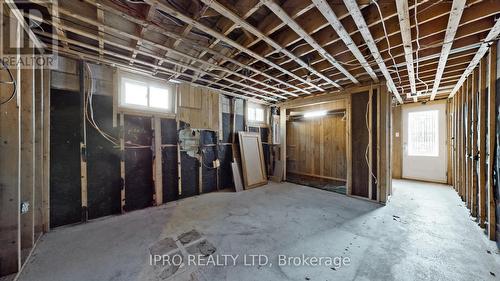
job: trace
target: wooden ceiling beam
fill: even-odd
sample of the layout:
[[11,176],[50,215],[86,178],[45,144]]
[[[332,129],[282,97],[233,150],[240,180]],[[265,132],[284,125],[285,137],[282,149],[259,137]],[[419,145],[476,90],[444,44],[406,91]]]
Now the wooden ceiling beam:
[[[337,36],[333,36],[329,30],[322,29],[326,31],[321,35],[325,39],[319,40],[326,50],[335,55],[338,59],[338,61],[346,61],[346,57],[344,54],[349,53],[349,50],[344,47]],[[385,37],[381,24],[380,17],[375,5],[368,7],[370,13],[363,13],[368,26],[372,28],[371,33],[379,45],[381,42],[385,43],[384,37]],[[386,25],[388,29],[393,31],[388,31],[389,37],[397,35],[399,38],[399,25],[397,21],[397,13],[396,6],[389,2],[383,10],[385,14],[384,17],[385,20],[389,19]],[[353,40],[360,49],[367,47],[362,36],[359,32],[355,22],[352,17],[343,19],[346,23],[344,26]],[[444,16],[442,15],[450,12],[447,3],[439,3],[439,9],[433,9],[425,14],[421,20],[423,24],[438,17]],[[297,52],[302,56],[308,54],[314,50],[304,48],[298,48]],[[312,59],[311,65],[314,65],[325,62],[323,58],[318,56],[314,59]],[[348,60],[349,63],[354,63],[356,60]],[[424,5],[423,9],[430,7]],[[282,65],[284,65],[288,62],[283,62]],[[379,49],[382,51],[385,49]]]
[[[303,23],[299,22],[299,24],[303,24],[306,30],[314,30],[315,27],[320,29],[312,35],[317,42],[329,52],[334,55],[338,53],[349,52],[349,50],[342,44],[341,40],[336,34],[332,34],[331,29],[327,28],[329,24],[328,22],[319,23],[318,20],[311,21],[304,18]],[[336,5],[331,9],[337,14],[343,25],[351,37],[358,47],[365,46],[364,41],[362,37],[359,33],[356,24],[343,5]],[[368,26],[371,27],[381,23],[378,11],[375,5],[370,5],[362,13]],[[397,23],[397,13],[395,5],[391,2],[387,3],[384,2],[384,19],[392,22],[392,17],[397,27],[397,32],[399,32],[399,26]],[[280,32],[280,40],[276,40],[283,46],[288,46],[301,38],[297,36],[295,40],[289,40],[290,36],[295,36],[295,33],[291,32],[287,29]],[[445,11],[449,12],[448,5],[444,5],[446,9],[432,9],[432,12],[426,13],[427,19],[439,16]],[[315,50],[307,45],[299,48],[298,47],[296,52],[298,56],[303,56],[314,52]],[[372,37],[377,38],[382,29],[381,27],[376,27],[372,32]],[[310,13],[306,16],[314,18],[321,17],[321,14],[318,15],[319,12],[312,14]],[[431,2],[422,3],[423,8],[428,8]],[[317,56],[317,61],[325,61],[321,56]],[[282,61],[281,65],[288,63],[290,61]],[[266,55],[272,54],[268,52]],[[422,20],[425,22],[426,18]],[[300,21],[302,18],[298,18]],[[442,6],[440,2],[440,7]]]
[[[122,62],[130,60],[128,56],[121,55],[114,53],[110,55],[120,59],[122,61],[115,59],[100,58],[97,56],[79,51],[69,49],[67,50],[63,50],[62,53],[71,55],[88,60],[104,63],[108,65],[114,66],[118,66],[125,69],[130,70],[138,71],[138,69]],[[213,87],[208,87],[204,84],[196,81],[206,82],[207,84],[210,80],[183,73],[182,75],[190,78],[194,81],[188,81],[182,80],[188,83],[193,84],[204,87],[227,94],[233,96],[237,96],[245,99],[249,99],[254,100],[257,102],[262,102],[262,100],[257,99],[254,97],[258,97],[262,99],[271,101],[276,102],[277,100],[273,98],[260,95],[253,93],[249,93],[244,91],[240,89],[233,89],[233,91],[241,93],[242,94],[237,94],[233,92],[226,91]],[[158,69],[170,75],[174,75],[180,73],[176,71],[162,66],[158,66]],[[136,62],[152,69],[158,65],[137,59]],[[141,71],[145,71],[149,72],[153,77],[154,71],[150,70],[139,69]],[[58,37],[58,35],[50,34],[46,35],[53,36]],[[221,87],[226,86],[223,84],[218,85]],[[248,95],[254,96],[252,97],[254,98],[246,96]],[[51,44],[49,47],[53,47]]]
[[[279,79],[256,68],[244,64],[238,61],[225,56],[220,53],[202,46],[196,42],[186,38],[182,38],[178,35],[152,22],[148,22],[131,16],[109,6],[102,4],[103,9],[116,15],[124,18],[138,25],[146,27],[148,31],[157,33],[177,40],[178,39],[189,47],[209,53],[214,56],[222,58],[240,67],[248,70],[267,79],[295,90],[303,90],[294,85]],[[78,14],[63,8],[59,8],[59,12],[65,15],[76,19],[91,25],[98,26],[101,25],[94,20],[82,16]],[[139,40],[140,38],[127,32],[108,26],[104,26],[105,30],[114,34],[120,36],[134,40]],[[142,39],[144,42],[154,47],[167,51],[172,48],[167,48],[164,44]],[[95,0],[84,0],[92,4],[96,5]],[[291,93],[292,96],[296,94]]]
[[312,0],[316,7],[320,11],[330,24],[351,52],[370,76],[375,83],[379,81],[377,76],[366,60],[364,56],[358,48],[346,30],[343,26],[339,19],[331,8],[329,4],[324,0]]
[[[136,49],[128,46],[104,39],[104,42],[109,45],[128,51],[132,51],[136,50],[138,54],[139,54],[158,60],[163,58],[166,62],[180,67],[189,69],[195,72],[199,72],[205,75],[218,77],[218,75],[214,73],[209,73],[203,70],[188,64],[187,65],[169,58],[164,58],[156,54]],[[44,22],[59,28],[67,32],[71,32],[88,38],[92,40],[97,40],[96,36],[90,33],[68,26],[64,26],[48,20],[44,20]],[[280,98],[285,99],[287,98],[285,96],[276,94],[260,88],[255,88],[254,86],[241,83],[225,76],[224,81],[235,84],[239,86]],[[250,78],[250,80],[259,84],[264,87],[283,92],[283,94],[289,94],[288,91],[281,89],[254,79]],[[232,72],[232,71],[205,61],[199,59],[195,59],[198,63],[217,68],[219,71]],[[188,59],[192,57],[188,54],[183,53],[174,49],[163,47],[167,51],[177,55]],[[76,42],[63,39],[58,40],[73,44]],[[238,73],[231,73],[233,74],[248,79],[248,78]],[[91,45],[82,43],[89,49]],[[43,20],[38,18],[35,20]],[[25,15],[29,17],[31,15]]]
[[333,56],[319,45],[308,33],[277,4],[272,0],[260,0],[265,5],[283,21],[295,32],[298,34],[310,45],[325,59],[341,72],[347,77],[355,84],[359,84],[359,81],[346,70],[343,66],[339,64]]
[[[241,83],[225,78],[231,83],[235,83],[243,89],[248,89],[253,90],[255,95],[264,98],[264,94],[283,99],[288,99],[282,95],[276,94]],[[65,37],[58,37],[54,39],[65,41],[70,44],[81,47],[98,52],[100,49],[89,44],[85,44],[80,41],[69,39]],[[168,63],[195,71],[200,72],[207,76],[217,76],[216,74],[203,71],[192,66],[188,65],[169,59]],[[107,50],[103,50],[103,53],[112,56],[122,59],[126,58],[126,56]],[[144,52],[138,49],[137,52],[143,55],[157,59],[162,57],[155,55]],[[50,38],[51,34],[44,32],[38,31],[34,32],[38,34]],[[153,63],[148,63],[148,66],[153,66],[151,67],[159,66]],[[131,47],[127,47],[123,46],[121,47],[130,50],[135,50]],[[185,75],[177,71],[175,74],[176,76]],[[141,61],[142,65],[146,63],[145,61]],[[204,79],[207,81],[211,81],[212,80]],[[91,34],[87,34],[87,36],[91,36]],[[107,44],[112,42],[107,41]],[[236,87],[231,89],[237,89]],[[93,39],[96,40],[95,36]],[[162,69],[165,70],[165,68]]]
[[[458,31],[455,37],[455,41],[461,41],[468,37],[477,35],[490,30],[493,25],[493,20],[491,17],[482,19],[477,22],[473,22],[461,27]],[[420,44],[425,47],[420,50],[425,53],[429,46],[435,45],[440,48],[440,45],[444,36],[444,31],[432,34],[425,34],[421,37]],[[405,59],[403,55],[403,50],[401,38],[397,38],[396,41],[392,41],[391,46],[391,51],[394,56],[398,68],[406,66]],[[390,58],[385,40],[381,40],[377,44],[385,61],[393,62]],[[360,73],[363,70],[361,66],[357,65],[349,70],[354,74]],[[357,64],[357,60],[346,61],[347,64]],[[429,58],[424,58],[419,55],[419,63]],[[456,48],[450,51],[450,53],[455,53],[461,50]],[[336,74],[331,77],[337,80],[340,76]],[[322,62],[314,61],[311,65],[315,65]],[[319,64],[316,68],[320,68]],[[416,44],[414,39],[413,44]],[[476,46],[479,47],[479,42]],[[393,38],[389,39],[393,40]]]
[[[287,74],[304,83],[308,84],[313,87],[320,91],[324,91],[321,88],[307,81],[293,73],[285,69],[247,48],[232,40],[220,33],[216,31],[211,28],[206,26],[198,21],[187,16],[166,4],[158,2],[157,8],[173,16],[186,23],[186,24],[190,24],[194,27],[209,35],[222,41],[241,51],[246,53],[253,57],[262,61],[270,66],[279,70]],[[146,3],[150,3],[154,0],[145,0]],[[304,93],[309,94],[311,93],[303,89]]]
[[362,35],[370,50],[385,78],[388,85],[389,90],[394,94],[399,103],[403,103],[402,99],[384,62],[379,52],[375,42],[372,36],[361,12],[356,1],[354,0],[344,0],[344,3],[357,24],[357,26]]
[[[428,30],[434,30],[437,32],[445,30],[448,18],[447,15],[450,13],[451,3],[443,2],[425,2],[430,5],[426,6],[424,2],[419,5],[419,23],[421,27],[421,33],[427,33]],[[482,25],[484,25],[484,19],[497,14],[500,9],[500,1],[490,2],[491,1],[467,0],[467,8],[462,16],[463,20],[456,35],[467,33],[466,27],[471,28],[471,23],[480,20]],[[383,10],[390,41],[398,40],[401,42],[397,17],[392,18],[392,13],[396,11],[396,6],[392,7],[391,1],[388,4],[384,2]],[[323,36],[326,40],[318,40],[323,47],[337,57],[339,62],[344,60],[340,56],[350,51],[344,49],[339,43],[339,39],[325,31]],[[379,40],[385,37],[377,11],[370,10],[371,14],[365,15],[373,37],[377,40],[377,45],[382,44],[387,47],[385,40]],[[354,22],[347,22],[344,26],[349,31],[351,36],[360,49],[367,47],[358,32]],[[312,49],[304,51],[302,47],[296,50],[301,56],[310,53]],[[325,60],[319,56],[312,60],[311,65],[315,65]],[[416,33],[415,25],[412,25],[412,34]],[[386,49],[378,47],[382,53]],[[286,66],[286,61],[280,64]],[[352,59],[349,63],[356,62]],[[354,74],[352,69],[348,70]],[[354,24],[354,31],[351,29]],[[368,22],[370,18],[372,22]],[[339,77],[337,75],[332,77]]]
[[294,55],[294,54],[283,48],[271,39],[265,35],[259,30],[250,24],[233,12],[216,1],[214,0],[200,0],[203,2],[210,5],[210,7],[218,12],[225,17],[226,17],[247,30],[271,46],[276,50],[283,53],[289,57],[298,64],[312,73],[338,88],[341,88],[337,83],[324,75],[317,71],[302,60]]
[[403,47],[405,55],[406,63],[406,68],[409,76],[410,86],[412,94],[416,94],[415,79],[415,75],[413,57],[413,52],[411,34],[411,28],[410,21],[408,4],[408,0],[400,0],[396,1],[398,12],[399,23],[401,32],[401,35],[403,43]]
[[483,56],[485,55],[493,41],[500,33],[500,20],[497,20],[495,24],[486,37],[484,41],[481,45],[479,49],[463,74],[460,78],[451,92],[448,98],[452,98],[456,93],[470,74],[475,68],[480,61]]
[[453,2],[452,9],[450,14],[443,45],[439,62],[436,73],[431,95],[431,100],[434,100],[438,90],[441,79],[445,69],[450,51],[460,22],[461,17],[465,7],[465,0],[454,0]]

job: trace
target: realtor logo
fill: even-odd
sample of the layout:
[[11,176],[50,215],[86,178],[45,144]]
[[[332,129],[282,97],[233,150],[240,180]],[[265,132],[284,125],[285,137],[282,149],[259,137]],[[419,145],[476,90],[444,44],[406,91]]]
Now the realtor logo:
[[30,69],[33,68],[46,68],[51,69],[57,66],[56,62],[58,45],[57,34],[57,30],[53,26],[53,15],[57,15],[58,4],[57,0],[44,0],[33,2],[26,0],[15,1],[13,0],[0,0],[0,58],[2,65],[12,68]]

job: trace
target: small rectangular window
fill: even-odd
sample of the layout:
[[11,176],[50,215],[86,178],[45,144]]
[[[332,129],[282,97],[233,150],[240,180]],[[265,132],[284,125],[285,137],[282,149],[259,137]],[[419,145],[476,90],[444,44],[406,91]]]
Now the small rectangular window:
[[420,156],[439,157],[439,129],[438,110],[431,110],[427,111],[412,112],[408,113],[408,156]]
[[141,110],[159,112],[174,112],[173,106],[174,94],[174,86],[166,83],[164,84],[155,80],[145,77],[143,78],[140,76],[132,74],[122,74],[120,81],[121,85],[120,101],[120,106],[124,108],[128,108],[136,110]]
[[259,107],[256,106],[252,104],[253,105],[249,105],[247,109],[247,118],[249,122],[264,122],[265,120],[265,112],[263,108]]

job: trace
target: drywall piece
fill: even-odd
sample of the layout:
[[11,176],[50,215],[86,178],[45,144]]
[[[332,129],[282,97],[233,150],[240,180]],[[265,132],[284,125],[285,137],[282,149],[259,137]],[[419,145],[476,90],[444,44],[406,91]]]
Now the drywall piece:
[[[120,198],[121,187],[120,164],[120,151],[115,145],[103,137],[94,127],[87,123],[87,169],[88,207],[88,215],[90,219],[121,213]],[[100,129],[118,139],[118,128],[113,127],[113,119],[112,115],[113,101],[112,97],[108,96],[94,94],[92,98],[93,115],[93,119]]]
[[236,161],[231,163],[231,167],[232,171],[235,190],[237,192],[243,191],[243,186],[239,163]]
[[277,182],[281,182],[283,177],[283,168],[282,163],[280,160],[276,160],[275,162],[273,174],[270,178],[272,181]]
[[51,90],[50,141],[50,226],[55,227],[80,222],[81,218],[81,193],[80,170],[80,144],[81,136],[79,128],[81,124],[80,115],[80,97],[78,93],[61,90]]
[[128,211],[145,208],[153,205],[153,195],[154,189],[152,163],[153,160],[151,147],[152,143],[152,131],[151,118],[145,117],[125,115],[124,120],[125,159],[125,210]]
[[368,184],[369,180],[369,168],[365,156],[366,148],[369,143],[369,133],[367,127],[362,125],[366,124],[367,105],[369,101],[369,93],[357,93],[351,95],[351,119],[352,139],[352,143],[351,147],[352,151],[352,195],[355,195],[364,197],[368,197],[369,193],[369,188]]
[[239,132],[240,148],[242,168],[244,184],[245,189],[249,189],[263,185],[267,183],[267,177],[265,168],[263,151],[261,143],[260,134],[256,133],[244,132]]

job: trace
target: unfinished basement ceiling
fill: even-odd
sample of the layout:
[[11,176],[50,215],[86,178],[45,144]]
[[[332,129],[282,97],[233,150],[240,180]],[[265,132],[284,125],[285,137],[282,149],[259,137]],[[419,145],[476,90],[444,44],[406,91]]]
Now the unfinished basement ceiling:
[[[408,102],[448,97],[461,78],[467,75],[466,70],[483,43],[487,44],[498,36],[495,20],[500,10],[500,1],[463,0],[447,1],[404,0],[398,1],[312,0],[248,0],[242,1],[220,0],[127,0],[84,0],[80,1],[59,1],[59,8],[46,10],[59,12],[46,16],[43,23],[33,31],[46,43],[59,46],[58,52],[92,61],[138,70],[169,80],[180,80],[213,88],[225,93],[271,103],[277,103],[299,97],[339,91],[354,86],[386,81],[396,100]],[[408,97],[408,93],[420,93],[418,98]],[[35,5],[44,5],[43,1],[30,1]],[[50,33],[53,27],[57,32]]]

